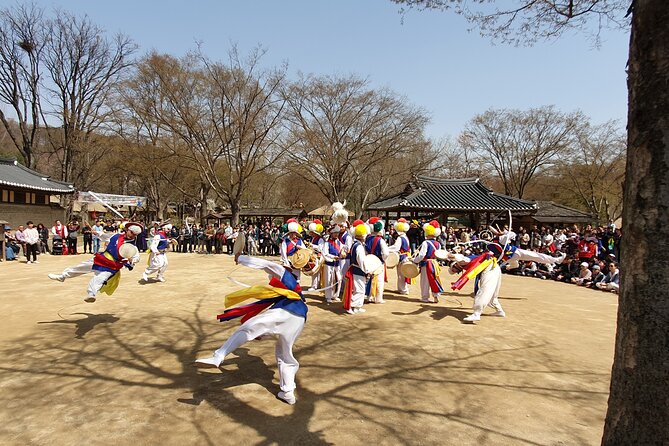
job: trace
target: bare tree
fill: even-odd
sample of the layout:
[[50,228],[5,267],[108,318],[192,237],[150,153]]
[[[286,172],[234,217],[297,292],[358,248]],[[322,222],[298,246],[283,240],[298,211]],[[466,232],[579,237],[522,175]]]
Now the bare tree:
[[572,155],[562,160],[557,164],[556,169],[562,179],[559,183],[559,188],[576,197],[593,215],[597,215],[601,222],[614,221],[622,215],[623,182],[625,171],[625,139],[615,122],[611,121],[601,125],[595,126],[587,124],[578,133]]
[[424,170],[434,161],[435,156],[429,152],[429,144],[422,132],[429,119],[424,111],[408,105],[406,100],[387,90],[372,90],[367,81],[354,76],[343,77],[307,76],[292,85],[285,92],[289,105],[290,136],[287,141],[295,147],[289,153],[292,170],[312,183],[331,201],[348,200],[353,210],[360,212],[373,200],[387,192],[389,187],[414,173]]
[[40,123],[40,63],[45,44],[43,11],[33,4],[18,4],[14,7],[0,10],[0,102],[10,106],[18,124],[18,133],[10,123],[11,119],[0,108],[0,120],[14,145],[23,157],[27,166],[34,169],[36,162],[35,149]]
[[[450,9],[461,15],[478,29],[482,36],[487,36],[499,41],[516,45],[526,45],[542,40],[556,38],[570,31],[578,31],[592,38],[598,45],[601,28],[623,28],[630,26],[621,13],[630,5],[631,0],[519,0],[510,4],[506,2],[497,8],[499,1],[491,0],[390,0],[410,8],[446,10]],[[593,19],[597,25],[592,26]]]
[[[669,64],[669,10],[665,0],[576,0],[552,1],[522,0],[516,14],[499,16],[503,21],[498,29],[502,36],[506,28],[505,23],[543,28],[540,34],[557,37],[565,28],[563,21],[570,21],[577,11],[582,11],[573,28],[586,31],[594,29],[608,16],[621,17],[627,12],[632,18],[628,71],[628,129],[623,218],[625,232],[621,248],[622,265],[615,352],[608,409],[602,443],[606,445],[637,444],[669,444],[669,314],[665,291],[669,288],[669,267],[664,261],[669,237],[669,187],[667,154],[669,150]],[[395,2],[433,6],[447,6],[448,0],[395,0]],[[541,3],[554,6],[543,18],[533,17],[532,6]],[[482,21],[476,23],[485,29],[492,24]],[[516,33],[517,40],[523,41],[525,35]]]
[[465,149],[478,155],[480,160],[498,174],[504,186],[505,194],[523,198],[527,186],[539,170],[555,163],[560,156],[567,156],[579,130],[580,123],[585,119],[581,113],[564,114],[550,106],[525,111],[513,110],[489,110],[471,120],[466,126],[459,139],[460,143]]
[[[92,140],[102,129],[109,111],[109,97],[111,89],[122,77],[127,68],[132,64],[131,57],[137,47],[129,38],[119,34],[112,39],[105,38],[104,30],[93,24],[87,17],[80,18],[59,10],[56,17],[47,24],[48,40],[44,54],[44,65],[48,74],[48,110],[42,109],[45,124],[53,123],[47,133],[50,145],[61,166],[61,181],[71,181],[77,177],[78,186],[85,189],[88,185],[87,174],[90,170],[90,164],[85,159],[96,160],[106,152],[102,149],[83,158],[84,153],[93,146]],[[79,171],[75,173],[75,166]]]
[[238,221],[243,195],[254,175],[264,172],[271,168],[287,149],[278,144],[281,130],[284,100],[278,93],[285,77],[285,67],[262,71],[258,64],[265,53],[261,50],[255,50],[244,60],[234,47],[229,54],[228,65],[211,61],[200,53],[188,56],[180,61],[170,58],[170,63],[163,63],[162,57],[154,55],[146,61],[155,71],[160,80],[164,102],[161,109],[156,111],[162,126],[170,131],[188,149],[188,159],[199,171],[203,184],[231,207],[233,223]]

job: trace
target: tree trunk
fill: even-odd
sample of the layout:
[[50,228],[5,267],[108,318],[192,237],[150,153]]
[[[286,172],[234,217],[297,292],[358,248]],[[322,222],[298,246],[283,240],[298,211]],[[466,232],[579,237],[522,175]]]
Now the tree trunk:
[[608,408],[602,445],[669,445],[669,255],[669,73],[669,9],[665,0],[635,0],[630,44],[628,89],[629,93],[627,165],[624,196],[621,282],[615,351]]
[[231,209],[231,224],[234,226],[239,224],[239,220],[241,209],[238,201],[233,201],[235,202],[230,203]]

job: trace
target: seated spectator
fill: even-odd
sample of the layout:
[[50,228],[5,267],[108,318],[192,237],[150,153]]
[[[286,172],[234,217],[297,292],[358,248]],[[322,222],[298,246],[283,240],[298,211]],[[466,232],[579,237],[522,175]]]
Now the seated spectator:
[[572,258],[568,258],[560,265],[560,269],[556,272],[555,281],[570,282],[572,277],[578,276],[579,271],[578,263]]
[[609,271],[602,281],[596,284],[596,287],[601,290],[615,292],[613,293],[618,293],[619,287],[619,271],[616,263],[611,263],[607,266],[609,267]]
[[600,264],[594,264],[592,267],[591,279],[585,281],[582,285],[589,288],[596,288],[596,285],[604,279],[605,275],[601,270]]
[[589,263],[583,261],[580,265],[579,273],[577,277],[572,277],[570,282],[579,285],[583,285],[585,282],[590,280],[592,276],[592,273],[589,268]]

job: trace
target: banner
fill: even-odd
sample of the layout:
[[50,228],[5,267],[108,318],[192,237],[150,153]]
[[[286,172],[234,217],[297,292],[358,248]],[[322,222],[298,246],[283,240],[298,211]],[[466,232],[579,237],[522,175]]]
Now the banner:
[[100,202],[109,205],[114,205],[119,206],[124,205],[129,206],[140,207],[146,203],[146,197],[138,196],[119,195],[98,193],[89,191],[90,192],[78,192],[77,202],[88,203],[95,203]]

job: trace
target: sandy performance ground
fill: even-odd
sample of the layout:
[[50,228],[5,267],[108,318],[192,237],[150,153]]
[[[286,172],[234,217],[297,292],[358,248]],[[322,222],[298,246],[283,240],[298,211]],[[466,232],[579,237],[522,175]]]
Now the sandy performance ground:
[[[264,273],[235,266],[230,256],[172,253],[166,283],[138,284],[142,269],[123,273],[121,284],[112,298],[104,295],[94,304],[83,303],[88,276],[55,283],[45,276],[91,256],[40,257],[41,264],[0,263],[0,307],[2,311],[0,382],[0,443],[4,445],[51,444],[177,445],[252,444],[513,445],[552,445],[599,444],[605,415],[614,342],[617,295],[535,279],[504,276],[501,297],[507,318],[484,317],[476,326],[460,323],[471,307],[471,283],[460,292],[447,294],[440,304],[419,303],[416,285],[407,298],[387,291],[385,305],[366,305],[366,314],[346,315],[339,305],[326,306],[321,297],[308,295],[309,319],[294,351],[301,365],[298,375],[297,405],[290,406],[277,399],[278,383],[273,339],[253,341],[229,356],[219,370],[198,371],[191,364],[196,357],[208,356],[239,326],[237,321],[218,323],[214,317],[223,310],[223,295],[239,288],[227,280],[228,275],[248,284],[266,283]],[[388,289],[395,290],[395,276],[392,270]],[[445,284],[456,277],[443,273]]]

